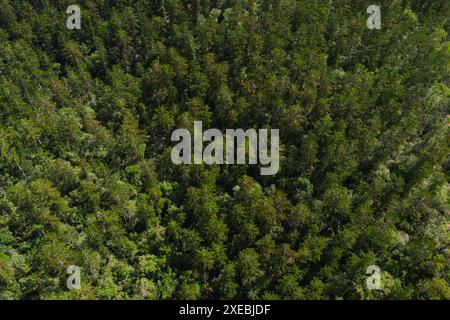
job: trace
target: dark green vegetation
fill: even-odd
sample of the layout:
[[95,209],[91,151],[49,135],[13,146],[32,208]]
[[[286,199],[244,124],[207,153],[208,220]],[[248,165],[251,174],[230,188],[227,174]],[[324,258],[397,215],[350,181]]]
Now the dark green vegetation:
[[[448,108],[450,96],[449,0],[378,1],[382,9],[382,30],[367,30],[367,7],[374,1],[258,0],[178,0],[96,1],[0,0],[0,299],[44,299],[63,298],[112,299],[229,298],[318,299],[353,298],[450,299],[449,162]],[[194,120],[202,120],[207,128],[280,128],[281,168],[277,175],[260,177],[258,166],[175,166],[170,162],[171,132],[176,128],[191,128]],[[382,268],[383,291],[366,291],[366,267],[375,264]],[[82,8],[82,30],[66,30],[67,6],[76,3]],[[70,264],[82,267],[82,290],[66,289],[66,269]]]

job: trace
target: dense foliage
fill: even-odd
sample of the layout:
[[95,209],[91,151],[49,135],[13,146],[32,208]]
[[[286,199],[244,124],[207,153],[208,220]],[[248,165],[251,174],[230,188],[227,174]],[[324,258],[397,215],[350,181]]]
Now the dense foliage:
[[[63,0],[0,0],[0,299],[236,299],[450,299],[449,138],[450,71],[449,0],[378,0],[382,10],[382,30],[370,30],[366,27],[368,0],[76,0],[82,11],[82,30],[66,29],[66,8],[74,2]],[[177,128],[192,128],[194,120],[202,120],[206,128],[280,128],[281,168],[275,176],[260,176],[257,165],[173,165],[170,159],[172,131]],[[382,271],[382,290],[367,291],[365,280],[368,265],[378,265]],[[66,289],[67,266],[82,266],[81,290]]]

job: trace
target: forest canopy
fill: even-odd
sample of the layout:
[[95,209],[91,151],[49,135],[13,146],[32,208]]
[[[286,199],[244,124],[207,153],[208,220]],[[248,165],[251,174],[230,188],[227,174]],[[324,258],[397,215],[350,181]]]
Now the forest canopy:
[[[449,107],[450,103],[450,1],[444,0],[293,0],[76,0],[0,0],[0,299],[450,299]],[[171,162],[171,133],[178,128],[192,129],[195,120],[209,128],[280,129],[280,160],[277,175],[261,176],[259,165],[176,165]],[[366,269],[373,264],[381,268],[382,289],[368,291]],[[72,265],[81,266],[81,289],[71,291],[66,286],[67,268]],[[67,7],[75,3],[81,8],[81,29],[67,29]],[[381,9],[381,29],[367,29],[368,7],[377,3]]]

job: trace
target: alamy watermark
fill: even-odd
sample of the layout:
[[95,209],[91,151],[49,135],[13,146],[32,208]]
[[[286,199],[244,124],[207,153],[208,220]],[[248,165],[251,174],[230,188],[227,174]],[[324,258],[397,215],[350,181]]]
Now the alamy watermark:
[[375,265],[371,265],[367,267],[366,274],[369,275],[366,280],[366,285],[368,290],[380,290],[382,286],[381,285],[381,269],[379,266]]
[[71,275],[67,278],[66,284],[68,289],[70,290],[77,289],[77,290],[81,289],[81,270],[80,266],[72,265],[67,268],[66,272]]
[[[81,29],[81,8],[77,5],[71,5],[66,9],[67,14],[70,14],[66,22],[67,29],[71,30],[76,29]],[[381,11],[380,6],[376,5],[371,5],[367,8],[366,12],[370,14],[369,18],[367,20],[367,28],[371,30],[376,29],[378,30],[381,29]]]
[[371,30],[376,29],[378,30],[381,29],[381,10],[379,6],[375,5],[370,5],[367,9],[367,13],[371,14],[367,20],[367,28]]
[[70,15],[67,19],[66,24],[67,29],[71,30],[76,29],[81,29],[81,10],[79,6],[77,5],[71,5],[66,9],[67,14],[71,14]]
[[[257,131],[254,129],[225,129],[225,136],[220,130],[212,128],[203,132],[203,126],[202,121],[194,121],[194,135],[192,143],[191,133],[186,129],[178,129],[174,130],[171,136],[171,141],[181,141],[172,149],[171,156],[173,164],[200,164],[204,163],[209,165],[216,164],[257,164],[258,162],[265,167],[260,168],[260,175],[273,175],[277,173],[279,169],[279,129],[260,129]],[[268,151],[268,134],[270,130],[270,154]],[[209,143],[203,150],[204,142],[209,142]]]

